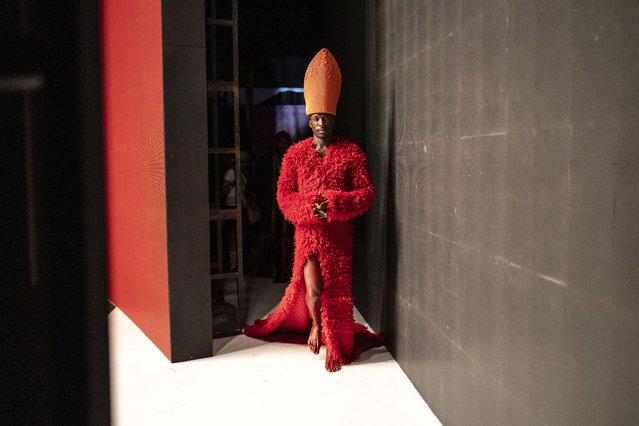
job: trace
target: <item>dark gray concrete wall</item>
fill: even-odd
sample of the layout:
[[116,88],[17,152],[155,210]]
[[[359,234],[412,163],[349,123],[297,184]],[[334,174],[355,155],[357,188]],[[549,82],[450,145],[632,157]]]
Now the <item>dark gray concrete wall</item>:
[[211,338],[212,334],[209,241],[207,117],[205,59],[204,2],[192,0],[186,1],[162,0],[162,19],[164,88],[167,233],[171,341],[171,361],[176,362],[211,356],[212,352]]
[[439,418],[445,425],[600,424],[639,424],[639,225],[637,212],[639,205],[639,3],[635,1],[435,1],[387,0],[367,3],[367,91],[368,153],[379,197],[368,215],[369,295],[365,315],[373,326],[385,328],[395,357]]

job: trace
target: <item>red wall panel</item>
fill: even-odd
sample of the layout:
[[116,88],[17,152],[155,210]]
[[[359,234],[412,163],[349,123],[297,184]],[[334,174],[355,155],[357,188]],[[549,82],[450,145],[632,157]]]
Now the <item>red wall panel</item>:
[[110,299],[170,358],[170,341],[168,283],[163,101],[161,0],[101,0],[101,30],[106,189],[109,282]]

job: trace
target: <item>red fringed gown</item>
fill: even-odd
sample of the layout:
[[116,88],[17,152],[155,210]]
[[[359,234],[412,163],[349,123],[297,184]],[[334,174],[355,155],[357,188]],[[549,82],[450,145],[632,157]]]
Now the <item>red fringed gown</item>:
[[[295,225],[295,253],[292,278],[280,303],[267,318],[246,326],[244,330],[246,335],[276,341],[290,341],[290,334],[303,334],[306,338],[310,330],[311,322],[305,299],[306,290],[303,275],[303,269],[308,257],[317,255],[322,273],[323,288],[320,300],[320,311],[322,331],[322,343],[326,345],[327,353],[338,359],[344,364],[351,362],[362,352],[383,343],[381,335],[370,332],[363,324],[355,323],[353,317],[352,274],[351,269],[352,255],[353,219],[367,210],[374,200],[374,189],[366,164],[366,156],[358,146],[344,138],[335,138],[322,159],[313,148],[313,138],[309,137],[290,147],[284,157],[278,182],[277,200],[285,218]],[[327,219],[319,219],[312,213],[313,203],[328,200]]]

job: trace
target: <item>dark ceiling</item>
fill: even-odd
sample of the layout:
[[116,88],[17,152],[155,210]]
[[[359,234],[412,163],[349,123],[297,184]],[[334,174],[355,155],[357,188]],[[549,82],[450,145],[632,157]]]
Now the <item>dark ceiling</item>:
[[[322,47],[323,33],[323,10],[322,3],[318,1],[296,0],[242,0],[238,2],[239,12],[239,44],[240,78],[245,83],[249,70],[254,69],[254,86],[259,87],[264,87],[287,84],[273,74],[272,57],[306,57],[310,59]],[[302,82],[288,81],[288,85],[298,85]],[[300,73],[291,73],[295,75]]]

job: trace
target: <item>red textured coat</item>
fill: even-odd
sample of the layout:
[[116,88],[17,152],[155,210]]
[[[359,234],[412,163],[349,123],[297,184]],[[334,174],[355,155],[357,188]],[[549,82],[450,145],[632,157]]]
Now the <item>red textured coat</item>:
[[[305,300],[306,288],[303,276],[304,265],[310,256],[316,255],[321,266],[323,286],[320,302],[320,311],[322,330],[322,342],[327,348],[327,354],[340,360],[343,364],[351,362],[363,351],[382,344],[382,337],[369,331],[365,326],[354,322],[353,315],[352,274],[351,269],[352,255],[353,219],[367,210],[374,200],[374,189],[366,164],[366,156],[358,146],[348,140],[337,137],[329,146],[323,159],[315,152],[312,137],[301,141],[289,148],[284,157],[278,183],[277,200],[285,219],[295,224],[295,255],[291,281],[280,303],[267,318],[245,327],[245,335],[279,341],[291,341],[290,334],[302,334],[307,336],[310,331],[311,322]],[[328,200],[327,219],[319,219],[312,212],[314,202]]]

